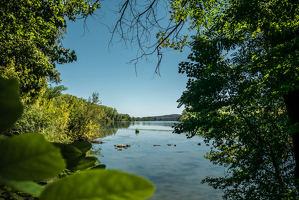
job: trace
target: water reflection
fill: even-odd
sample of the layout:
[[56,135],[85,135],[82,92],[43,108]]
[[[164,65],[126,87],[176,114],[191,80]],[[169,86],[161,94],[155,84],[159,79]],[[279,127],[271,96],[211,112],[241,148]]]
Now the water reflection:
[[118,129],[132,129],[137,130],[135,129],[143,130],[147,130],[166,131],[173,131],[173,130],[172,126],[176,123],[180,123],[179,122],[173,121],[145,121],[125,122],[119,122],[109,121],[109,122],[101,124],[99,129],[98,131],[97,138],[104,138],[108,136],[113,135],[117,133]]
[[104,138],[108,136],[116,134],[116,133],[118,129],[127,128],[130,126],[130,122],[118,122],[108,121],[110,122],[100,124],[100,126],[98,130],[97,131],[98,133],[96,135],[97,138]]
[[160,126],[170,127],[170,128],[176,123],[180,123],[176,121],[137,121],[135,122],[131,122],[131,125],[139,125],[139,124],[143,126],[155,126],[153,125]]
[[131,122],[115,122],[111,121],[104,125],[105,128],[109,129],[113,129],[128,128],[130,126]]
[[[211,187],[200,183],[206,176],[215,177],[224,176],[224,171],[223,167],[215,166],[203,157],[211,148],[205,145],[198,146],[198,143],[204,143],[203,138],[199,137],[195,137],[187,140],[185,135],[172,134],[172,127],[174,122],[168,122],[154,121],[152,122],[139,122],[115,123],[106,129],[116,131],[115,133],[100,139],[105,143],[101,144],[94,144],[93,148],[101,148],[101,154],[96,156],[110,169],[116,169],[129,172],[143,176],[147,178],[154,183],[156,190],[155,194],[149,200],[169,199],[176,200],[182,199],[195,200],[199,199],[203,200],[207,199],[211,199],[215,200],[222,199],[222,192],[219,190],[215,190]],[[125,145],[129,144],[130,148],[123,148],[121,152],[114,145],[124,144]],[[138,135],[134,134],[137,127],[140,131]]]

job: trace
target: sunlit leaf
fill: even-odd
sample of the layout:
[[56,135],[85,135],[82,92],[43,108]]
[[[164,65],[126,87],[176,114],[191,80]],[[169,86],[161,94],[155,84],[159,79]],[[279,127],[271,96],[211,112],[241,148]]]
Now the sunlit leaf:
[[35,133],[26,134],[15,136],[8,139],[0,140],[0,176],[3,178],[23,181],[30,180],[34,181],[53,177],[64,169],[65,169],[65,164],[63,159],[58,148],[55,147],[45,139],[43,135]]
[[1,133],[12,126],[21,115],[23,110],[23,106],[20,100],[18,90],[19,92],[19,88],[17,80],[11,79],[5,79],[1,77],[0,78],[0,129],[0,133]]
[[83,172],[69,176],[52,183],[47,186],[40,196],[40,200],[85,200],[140,200],[145,199],[151,196],[154,192],[154,186],[147,180],[138,176],[118,171],[112,170],[92,170],[90,171]]
[[32,195],[39,196],[44,188],[43,186],[37,184],[37,183],[30,181],[17,181],[6,179],[0,179],[0,183],[2,183],[8,186],[18,190],[21,191],[28,193]]

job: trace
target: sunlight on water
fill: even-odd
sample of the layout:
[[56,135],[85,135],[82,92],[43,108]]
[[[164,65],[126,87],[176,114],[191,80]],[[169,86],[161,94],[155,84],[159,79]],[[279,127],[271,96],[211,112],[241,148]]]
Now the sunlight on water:
[[[165,122],[135,122],[127,128],[118,129],[116,134],[102,138],[103,144],[94,144],[94,149],[100,149],[100,155],[97,155],[102,164],[106,164],[107,169],[116,169],[125,171],[140,175],[145,177],[152,181],[156,188],[155,194],[149,200],[156,200],[164,199],[179,200],[183,199],[190,200],[203,200],[207,199],[218,200],[222,199],[222,192],[214,189],[206,184],[200,184],[201,180],[207,176],[214,177],[224,176],[224,168],[220,166],[215,166],[203,157],[209,150],[211,146],[206,146],[201,137],[197,136],[187,140],[185,134],[174,134],[171,132],[173,123]],[[127,148],[117,148],[113,145],[119,145],[117,144],[132,145]],[[134,134],[137,127],[140,131],[139,134]],[[203,144],[201,146],[197,145],[199,143]]]

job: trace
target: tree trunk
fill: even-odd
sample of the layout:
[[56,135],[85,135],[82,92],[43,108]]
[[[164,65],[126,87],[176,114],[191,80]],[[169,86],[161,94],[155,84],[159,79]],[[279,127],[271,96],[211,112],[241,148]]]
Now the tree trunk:
[[[288,94],[289,95],[284,96],[284,100],[288,113],[289,116],[291,120],[291,124],[293,125],[294,124],[299,123],[299,90],[297,89]],[[297,132],[292,135],[293,145],[293,151],[295,155],[295,160],[296,164],[294,173],[295,175],[296,181],[296,185],[298,192],[299,190],[299,146],[299,132],[297,129]]]

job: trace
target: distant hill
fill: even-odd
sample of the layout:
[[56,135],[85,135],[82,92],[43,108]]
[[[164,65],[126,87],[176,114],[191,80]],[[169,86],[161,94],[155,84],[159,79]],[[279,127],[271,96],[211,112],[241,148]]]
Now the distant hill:
[[168,115],[156,116],[151,116],[148,118],[156,118],[158,122],[159,121],[176,121],[183,115],[177,114],[172,114]]

